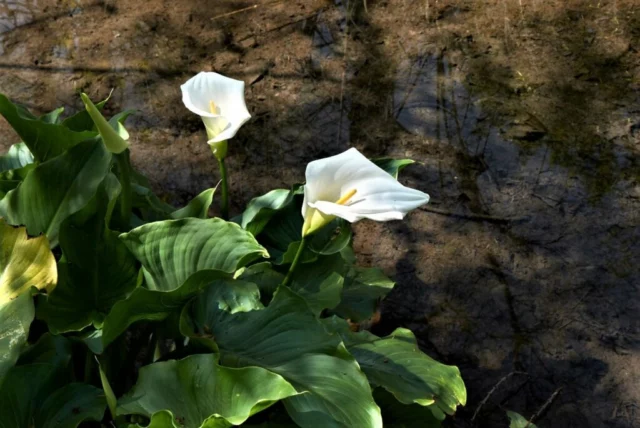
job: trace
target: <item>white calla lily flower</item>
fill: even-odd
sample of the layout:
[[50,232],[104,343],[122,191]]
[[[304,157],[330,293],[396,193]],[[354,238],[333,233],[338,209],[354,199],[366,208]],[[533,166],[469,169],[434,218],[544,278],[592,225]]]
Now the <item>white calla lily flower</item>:
[[385,171],[369,160],[356,149],[352,148],[338,155],[314,161],[308,164],[306,171],[306,183],[304,187],[304,200],[302,208],[302,214],[305,220],[301,235],[306,236],[315,232],[338,216],[352,223],[365,218],[378,221],[400,220],[410,211],[428,202],[429,195],[421,191],[405,187]]
[[251,116],[246,106],[244,95],[245,83],[241,81],[229,78],[214,72],[201,72],[181,85],[183,103],[191,111],[201,117],[207,130],[208,140],[216,157],[226,157],[226,140],[234,137],[241,126],[249,120]]

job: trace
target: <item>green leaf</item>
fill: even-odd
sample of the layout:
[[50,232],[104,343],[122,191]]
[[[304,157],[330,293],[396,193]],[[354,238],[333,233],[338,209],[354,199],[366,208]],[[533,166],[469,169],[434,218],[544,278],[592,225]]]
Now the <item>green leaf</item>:
[[35,418],[35,426],[39,428],[73,428],[78,427],[83,421],[94,421],[98,422],[102,420],[106,405],[105,396],[101,390],[91,385],[80,383],[71,383],[57,390],[46,399]]
[[207,305],[194,305],[189,309],[185,308],[183,312],[191,310],[191,316],[181,316],[180,321],[180,330],[182,334],[192,339],[192,342],[200,344],[203,348],[215,353],[219,352],[208,325],[200,323],[201,320],[206,320],[208,317],[207,310],[214,301],[217,305],[216,310],[220,310],[234,314],[240,312],[247,312],[264,308],[260,300],[260,293],[256,284],[250,282],[239,280],[222,280],[211,284],[207,290]]
[[281,189],[276,189],[256,198],[252,199],[248,204],[242,216],[240,223],[243,228],[256,236],[262,231],[272,217],[280,210],[293,202],[294,195],[298,193],[298,188],[293,190]]
[[149,417],[160,411],[169,410],[184,427],[198,428],[206,420],[206,427],[240,425],[250,416],[278,401],[296,394],[296,390],[279,375],[259,367],[239,368],[224,367],[219,364],[215,355],[209,354],[189,356],[182,360],[155,363],[142,368],[137,382],[132,391],[120,400],[118,411],[121,415],[137,414]]
[[403,159],[381,158],[376,159],[372,159],[372,162],[391,175],[395,178],[398,179],[399,172],[407,166],[416,162],[411,159]]
[[[62,359],[53,364],[47,363],[35,363],[14,367],[8,374],[5,382],[0,389],[0,428],[33,427],[43,428],[64,427],[76,427],[84,420],[101,420],[105,406],[105,400],[100,390],[92,386],[83,384],[69,384],[68,376],[61,377],[58,364],[65,365],[69,362]],[[44,344],[38,348],[43,349],[48,344]]]
[[367,332],[354,333],[350,331],[346,322],[334,317],[325,320],[325,324],[333,330],[340,333],[350,353],[354,356],[372,384],[383,387],[394,395],[401,403],[428,406],[435,403],[439,409],[448,414],[453,414],[458,406],[466,404],[466,390],[457,367],[445,365],[434,360],[420,350],[411,331],[401,328],[396,329],[391,335],[381,338]]
[[535,424],[530,423],[526,418],[519,414],[515,412],[511,411],[506,411],[507,415],[510,421],[509,428],[537,428]]
[[[278,265],[282,265],[291,264],[295,258],[300,245],[301,245],[301,241],[290,242],[285,252],[283,252],[278,248],[267,245],[266,246],[270,254],[274,256],[273,264]],[[303,251],[299,262],[304,264],[316,261],[318,257],[317,254],[310,250],[308,246]]]
[[[264,245],[275,260],[274,264],[290,264],[294,257],[302,237],[301,232],[303,223],[303,219],[300,212],[300,204],[293,202],[288,204],[274,214],[269,222],[268,227],[264,228],[258,238],[260,242]],[[302,256],[301,262],[311,261],[317,256],[307,248]]]
[[60,116],[64,111],[64,107],[59,107],[48,113],[43,115],[39,118],[40,121],[51,124],[58,124],[60,121]]
[[106,400],[107,407],[109,408],[112,418],[115,419],[117,412],[117,399],[107,377],[107,376],[98,358],[96,356],[96,361],[98,365],[99,373],[100,378],[102,387],[103,394]]
[[[274,259],[273,263],[279,265],[292,263],[302,238],[301,234],[303,222],[303,218],[300,210],[301,202],[299,197],[274,214],[267,226],[257,238],[265,246]],[[317,254],[328,255],[339,252],[349,244],[352,234],[349,224],[341,219],[335,219],[324,228],[309,238],[307,247],[304,251],[301,258],[301,263],[307,263],[316,260]]]
[[72,357],[72,344],[70,340],[63,336],[52,335],[46,332],[36,343],[30,346],[21,353],[18,362],[19,365],[23,365],[41,363],[45,363],[50,364],[57,368],[61,371],[65,371],[68,367]]
[[14,189],[25,179],[29,172],[37,166],[34,164],[30,164],[21,168],[5,171],[0,173],[0,200],[10,191]]
[[308,307],[304,300],[286,287],[280,287],[269,305],[264,309],[232,314],[220,308],[219,301],[214,289],[210,287],[183,310],[181,323],[182,327],[186,325],[201,338],[208,337],[218,345],[223,365],[238,367],[261,367],[280,375],[291,384],[301,394],[284,400],[288,412],[297,424],[303,427],[336,427],[340,426],[367,427],[382,427],[379,408],[375,404],[366,378],[351,355],[345,349],[338,337],[329,334]]
[[170,411],[160,411],[153,414],[150,421],[149,425],[129,424],[127,428],[183,428],[183,425],[178,425]]
[[15,105],[5,96],[0,93],[0,112],[5,118],[28,147],[38,161],[43,162],[54,158],[79,143],[96,137],[97,133],[90,131],[76,132],[62,125],[49,123],[39,120],[34,117],[23,108]]
[[102,143],[98,141],[87,141],[77,145],[58,157],[37,166],[16,189],[12,190],[0,202],[0,214],[11,224],[25,224],[30,235],[46,234],[52,247],[57,244],[60,225],[67,217],[83,208],[91,199],[106,175],[111,161],[111,154],[107,152]]
[[[144,320],[153,321],[162,321],[173,313],[179,312],[182,308],[194,295],[207,286],[219,280],[228,278],[228,273],[210,270],[203,270],[193,275],[180,287],[171,291],[150,290],[143,287],[136,288],[128,298],[117,302],[104,320],[102,339],[103,348],[107,346],[131,325],[136,322]],[[92,348],[95,352],[99,350],[94,344]]]
[[370,319],[378,307],[380,300],[388,294],[393,288],[395,283],[391,280],[378,268],[372,268],[352,267],[346,275],[340,303],[333,311],[343,318],[348,319],[354,322],[361,322]]
[[46,321],[50,331],[56,334],[72,331],[79,331],[94,322],[100,323],[116,302],[126,297],[135,287],[138,274],[138,270],[135,258],[118,238],[118,233],[108,230],[107,222],[120,191],[120,185],[113,174],[109,174],[100,187],[92,203],[63,222],[60,231],[60,244],[65,260],[58,264],[60,278],[57,288],[45,299],[41,299],[38,310],[38,318]]
[[24,227],[14,227],[7,225],[4,219],[0,218],[0,308],[20,295],[28,291],[32,286],[49,291],[53,290],[57,281],[57,272],[54,257],[50,250],[47,238],[43,236],[32,238],[28,236]]
[[314,252],[323,255],[330,255],[338,253],[344,249],[350,242],[352,237],[352,230],[349,223],[343,219],[337,218],[331,222],[311,237],[309,241],[309,248]]
[[0,428],[34,427],[34,418],[38,410],[38,403],[42,403],[46,398],[58,388],[55,367],[51,364],[32,364],[15,367],[9,371],[0,389]]
[[31,164],[34,162],[33,156],[26,145],[23,143],[19,143],[11,146],[6,155],[0,156],[0,172],[19,169]]
[[216,188],[212,188],[204,191],[193,199],[184,207],[171,213],[170,217],[174,219],[180,219],[192,217],[204,219],[208,218],[208,213],[210,205],[211,205]]
[[[209,299],[218,303],[217,310],[221,310],[233,314],[241,312],[247,312],[264,308],[260,301],[260,293],[256,284],[250,282],[239,280],[231,280],[227,279],[218,281],[211,285],[211,290],[208,291]],[[204,313],[194,313],[195,319],[202,319],[208,315]]]
[[271,263],[267,262],[262,262],[246,267],[238,278],[239,279],[257,284],[259,288],[262,300],[264,302],[270,301],[278,286],[283,282],[285,275],[273,270]]
[[376,403],[380,406],[385,427],[396,428],[412,428],[418,426],[422,428],[439,428],[441,425],[441,421],[433,415],[430,409],[433,406],[422,406],[417,404],[407,405],[399,402],[393,395],[383,388],[376,388],[373,393]]
[[334,255],[319,257],[317,261],[313,263],[300,265],[293,275],[291,287],[294,291],[304,298],[311,309],[315,314],[320,314],[322,310],[334,308],[339,304],[343,287],[344,279],[341,273],[344,267],[344,262],[338,253]]
[[30,293],[27,292],[20,295],[12,300],[0,305],[0,386],[2,386],[7,374],[17,361],[21,350],[26,344],[31,323],[34,317],[34,309],[33,300]]
[[260,257],[268,257],[268,253],[255,239],[251,234],[243,230],[238,225],[217,218],[205,219],[190,218],[151,223],[137,228],[120,236],[123,241],[143,266],[147,287],[152,290],[168,291],[175,289],[184,283],[192,274],[205,269],[222,271],[231,274],[240,268]]
[[166,220],[171,218],[171,214],[175,211],[174,207],[159,199],[157,195],[148,187],[132,181],[132,207],[141,213],[142,223]]

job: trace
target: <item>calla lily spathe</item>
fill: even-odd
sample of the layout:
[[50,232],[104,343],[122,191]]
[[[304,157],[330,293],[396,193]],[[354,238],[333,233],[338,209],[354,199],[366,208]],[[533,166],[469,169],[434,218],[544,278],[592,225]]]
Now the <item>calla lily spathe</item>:
[[353,148],[338,155],[314,161],[308,164],[306,171],[306,183],[304,189],[304,200],[302,208],[302,214],[305,220],[302,235],[306,236],[318,230],[336,217],[340,217],[352,223],[365,218],[377,221],[401,220],[408,212],[428,202],[429,195],[418,190],[405,187],[390,175],[365,157],[357,149]]
[[246,107],[244,95],[244,82],[226,77],[214,72],[201,72],[181,86],[183,103],[190,111],[201,116],[207,130],[208,142],[214,148],[215,143],[219,143],[234,137],[240,127],[252,117]]

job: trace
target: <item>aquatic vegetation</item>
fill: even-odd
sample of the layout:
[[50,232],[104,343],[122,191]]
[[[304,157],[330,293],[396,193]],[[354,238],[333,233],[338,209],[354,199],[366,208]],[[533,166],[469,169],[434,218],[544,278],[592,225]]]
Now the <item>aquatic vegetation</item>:
[[[382,338],[357,327],[373,317],[380,301],[395,284],[378,269],[356,266],[350,223],[366,218],[377,221],[400,220],[409,211],[429,201],[428,194],[398,184],[398,172],[413,161],[384,159],[370,161],[355,149],[308,164],[305,183],[275,190],[251,200],[244,211],[230,220],[208,216],[216,190],[208,188],[179,210],[161,201],[150,189],[147,179],[130,165],[125,118],[132,112],[123,112],[107,120],[101,112],[107,100],[95,104],[82,93],[85,110],[63,119],[61,108],[39,118],[0,94],[0,111],[21,139],[0,160],[0,426],[77,426],[89,421],[120,427],[217,427],[271,424],[304,426],[378,427],[415,421],[435,427],[467,400],[459,369],[439,363],[420,351],[411,331],[401,328]],[[241,82],[208,73],[199,75],[182,86],[185,105],[203,118],[213,152],[223,169],[227,141],[248,118]]]

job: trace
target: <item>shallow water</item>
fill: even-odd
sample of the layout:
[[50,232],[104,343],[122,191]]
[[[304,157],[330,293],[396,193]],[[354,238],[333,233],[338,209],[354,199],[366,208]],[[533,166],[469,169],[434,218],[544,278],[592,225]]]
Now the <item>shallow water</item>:
[[[355,146],[370,156],[410,157],[420,162],[404,171],[400,181],[430,193],[433,203],[399,223],[357,223],[355,244],[362,264],[380,265],[399,285],[384,303],[382,321],[373,328],[382,334],[402,325],[412,329],[429,355],[461,368],[469,393],[468,403],[449,424],[453,426],[507,426],[504,408],[532,417],[557,390],[559,394],[535,420],[540,427],[631,427],[640,425],[640,159],[640,8],[635,0],[410,0],[268,1],[258,2],[187,0],[177,2],[150,0],[146,2],[62,0],[0,0],[0,91],[41,114],[63,104],[70,113],[82,107],[76,92],[83,90],[96,100],[114,90],[107,114],[133,107],[140,113],[129,121],[133,163],[147,174],[169,202],[181,203],[217,182],[217,170],[206,145],[203,125],[181,103],[179,85],[200,70],[214,70],[247,82],[247,102],[254,117],[231,143],[229,160],[235,213],[252,197],[303,180],[305,163]],[[0,149],[17,141],[5,121],[0,122]],[[481,401],[503,379],[476,414]]]

